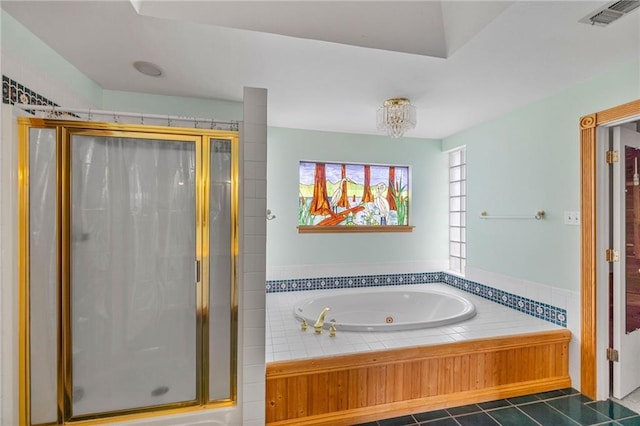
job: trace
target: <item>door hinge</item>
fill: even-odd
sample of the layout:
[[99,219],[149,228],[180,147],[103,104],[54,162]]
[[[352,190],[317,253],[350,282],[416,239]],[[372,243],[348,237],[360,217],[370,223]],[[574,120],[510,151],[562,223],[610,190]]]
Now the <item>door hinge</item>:
[[617,163],[619,160],[619,155],[618,151],[612,150],[606,152],[606,163],[609,164]]
[[616,350],[612,348],[607,348],[606,351],[606,356],[608,361],[617,362],[619,361],[619,355],[618,350]]
[[613,249],[607,249],[605,253],[605,258],[606,262],[618,262],[619,260],[619,252]]

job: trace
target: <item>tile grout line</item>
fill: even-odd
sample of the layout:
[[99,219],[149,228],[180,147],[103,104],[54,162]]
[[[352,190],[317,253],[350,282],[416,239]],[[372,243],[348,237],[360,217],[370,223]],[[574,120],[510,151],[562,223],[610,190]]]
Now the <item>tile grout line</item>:
[[541,426],[545,426],[543,425],[535,419],[522,410],[517,406],[515,408],[520,412],[525,415],[525,416],[529,418],[535,423]]
[[[478,411],[473,411],[457,414],[450,413],[449,409],[440,409],[448,415],[425,420],[422,424],[415,415],[419,413],[410,414],[409,416],[413,422],[410,426],[423,425],[427,425],[433,422],[445,420],[453,420],[457,425],[461,425],[459,418],[472,415],[483,414],[487,416],[499,426],[505,426],[496,418],[490,413],[510,408],[515,408],[520,414],[529,419],[536,425],[545,426],[519,407],[535,404],[543,403],[554,412],[560,413],[563,417],[569,419],[570,424],[581,424],[578,420],[571,417],[565,412],[548,402],[568,398],[573,398],[578,399],[581,407],[587,407],[598,415],[603,416],[607,419],[593,425],[596,426],[602,426],[609,424],[620,426],[622,425],[621,421],[640,418],[640,415],[631,409],[632,415],[615,419],[591,406],[599,401],[593,401],[586,398],[580,398],[581,392],[573,392],[569,389],[558,390],[561,394],[544,398],[539,394],[531,394],[537,400],[523,402],[519,404],[515,404],[507,398],[502,400],[507,404],[490,408],[484,408],[480,405],[484,403],[469,404],[466,406],[475,406]],[[620,405],[625,408],[628,408],[623,405],[611,400],[607,400],[608,402]],[[374,422],[379,426],[382,424],[380,419]],[[486,401],[489,402],[494,402],[498,401]]]
[[623,420],[634,419],[640,419],[640,412],[637,412],[629,408],[615,400],[611,398],[601,401],[590,401],[583,404],[587,406],[593,410],[608,417],[610,417],[590,406],[595,405],[599,402],[606,402],[618,405],[628,410],[634,414],[627,416],[614,419],[609,420],[618,424],[622,424],[619,422]]
[[613,422],[618,425],[620,425],[619,420],[635,417],[638,416],[629,416],[617,419],[614,419],[607,415],[591,407],[592,403],[598,401],[589,401],[582,404],[584,405],[584,406],[592,410],[597,413],[606,416],[604,417],[609,417],[610,420],[599,423],[597,424],[601,424],[605,425],[608,423]]
[[[493,411],[497,411],[503,409],[513,408],[524,415],[524,416],[529,418],[530,419],[535,423],[540,426],[544,426],[536,420],[523,411],[516,405],[512,404],[511,402],[506,399],[505,400],[509,405],[504,406],[489,410],[485,410],[480,407],[483,411],[485,413],[490,416],[493,420],[501,426],[507,426],[509,425],[504,425],[497,419],[491,415],[492,410]],[[526,402],[524,405],[528,405]]]
[[[572,422],[578,425],[582,424],[580,423],[567,415],[567,414],[561,411],[552,405],[548,404],[547,401],[541,401],[553,410],[557,411],[559,413],[570,420]],[[586,406],[586,405],[583,401],[581,405]]]

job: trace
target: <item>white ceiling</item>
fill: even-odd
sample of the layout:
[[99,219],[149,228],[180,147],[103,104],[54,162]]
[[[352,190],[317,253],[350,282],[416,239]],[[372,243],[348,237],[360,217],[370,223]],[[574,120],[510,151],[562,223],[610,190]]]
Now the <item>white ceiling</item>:
[[[264,87],[269,90],[269,125],[273,126],[375,134],[375,112],[387,97],[408,97],[417,108],[418,126],[405,136],[442,138],[640,58],[640,14],[638,10],[604,28],[577,22],[602,5],[604,1],[340,1],[94,1],[2,1],[2,7],[104,89],[241,101],[243,86]],[[140,60],[154,62],[165,71],[161,79],[144,76],[134,70],[131,63]]]

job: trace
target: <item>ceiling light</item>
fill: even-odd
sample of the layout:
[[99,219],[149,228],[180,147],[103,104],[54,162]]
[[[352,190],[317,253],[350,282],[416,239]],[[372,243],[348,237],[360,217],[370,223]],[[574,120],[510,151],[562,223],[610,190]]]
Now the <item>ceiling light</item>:
[[411,104],[409,99],[405,98],[393,98],[385,101],[382,107],[377,110],[377,130],[384,131],[391,137],[396,138],[402,137],[405,131],[415,128],[416,124],[416,112],[415,107]]
[[143,61],[137,61],[132,64],[136,70],[145,75],[155,77],[160,77],[162,74],[162,70],[156,65],[152,63]]

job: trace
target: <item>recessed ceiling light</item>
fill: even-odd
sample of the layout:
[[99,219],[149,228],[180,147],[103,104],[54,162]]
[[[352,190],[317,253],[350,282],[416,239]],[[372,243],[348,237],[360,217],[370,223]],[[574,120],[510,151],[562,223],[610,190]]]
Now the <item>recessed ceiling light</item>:
[[141,73],[147,75],[147,76],[158,77],[162,75],[162,70],[156,65],[152,63],[143,61],[137,61],[133,63],[134,68]]

